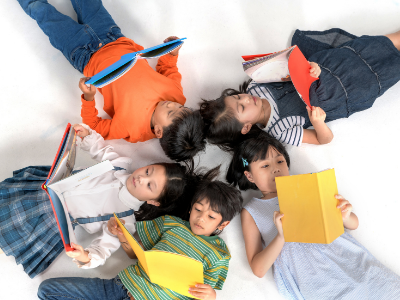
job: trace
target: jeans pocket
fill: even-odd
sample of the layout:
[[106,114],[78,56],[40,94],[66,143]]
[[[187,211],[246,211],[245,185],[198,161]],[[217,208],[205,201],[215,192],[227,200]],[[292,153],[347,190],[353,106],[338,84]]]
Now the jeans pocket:
[[114,41],[123,36],[121,32],[121,29],[116,25],[112,25],[114,26],[111,26],[107,34],[107,37],[113,41]]

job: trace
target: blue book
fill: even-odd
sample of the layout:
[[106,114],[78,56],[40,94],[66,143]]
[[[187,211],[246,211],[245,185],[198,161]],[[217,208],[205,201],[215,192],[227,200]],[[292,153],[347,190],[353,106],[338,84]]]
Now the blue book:
[[121,59],[92,77],[85,83],[93,85],[98,88],[104,87],[106,85],[114,81],[123,75],[132,68],[138,59],[143,59],[156,58],[169,53],[181,46],[186,38],[179,39],[164,43],[156,46],[132,53],[129,53],[122,56]]

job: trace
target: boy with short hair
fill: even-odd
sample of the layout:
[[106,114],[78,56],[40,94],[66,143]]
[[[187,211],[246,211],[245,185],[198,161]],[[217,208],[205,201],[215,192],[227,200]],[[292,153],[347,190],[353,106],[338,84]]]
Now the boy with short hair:
[[[146,141],[155,137],[159,138],[163,149],[169,158],[179,161],[191,158],[199,151],[205,149],[205,142],[203,132],[204,123],[199,113],[192,113],[190,109],[184,107],[185,99],[181,84],[181,76],[176,65],[179,48],[172,52],[159,58],[155,71],[151,68],[146,60],[138,60],[131,70],[117,80],[98,90],[104,95],[104,110],[112,119],[103,119],[99,117],[94,100],[96,87],[84,85],[87,78],[80,79],[79,87],[83,91],[81,116],[84,122],[99,133],[106,139],[117,139],[122,138],[130,142]],[[28,15],[35,19],[42,30],[49,38],[52,45],[63,53],[70,63],[87,77],[92,76],[119,60],[122,55],[144,49],[132,40],[126,38],[102,4],[101,0],[83,0],[71,1],[78,18],[78,23],[59,12],[45,0],[18,0],[21,6]],[[172,41],[178,37],[169,37],[164,42]],[[175,130],[167,130],[173,126]]]

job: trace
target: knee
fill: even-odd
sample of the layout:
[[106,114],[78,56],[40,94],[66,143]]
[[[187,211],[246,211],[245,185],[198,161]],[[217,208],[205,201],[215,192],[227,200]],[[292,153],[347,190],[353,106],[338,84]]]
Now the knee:
[[44,3],[47,3],[47,0],[18,0],[21,6],[28,15],[31,15],[33,11],[39,9],[40,5]]
[[49,293],[50,292],[53,280],[52,279],[48,279],[44,281],[40,284],[40,285],[38,289],[38,294],[37,294],[39,299],[44,300],[49,299],[47,296]]

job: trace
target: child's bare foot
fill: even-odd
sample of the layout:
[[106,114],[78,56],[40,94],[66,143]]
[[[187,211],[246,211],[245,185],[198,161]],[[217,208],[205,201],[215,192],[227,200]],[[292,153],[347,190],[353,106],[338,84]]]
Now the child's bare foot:
[[4,253],[0,248],[0,254],[3,254]]

